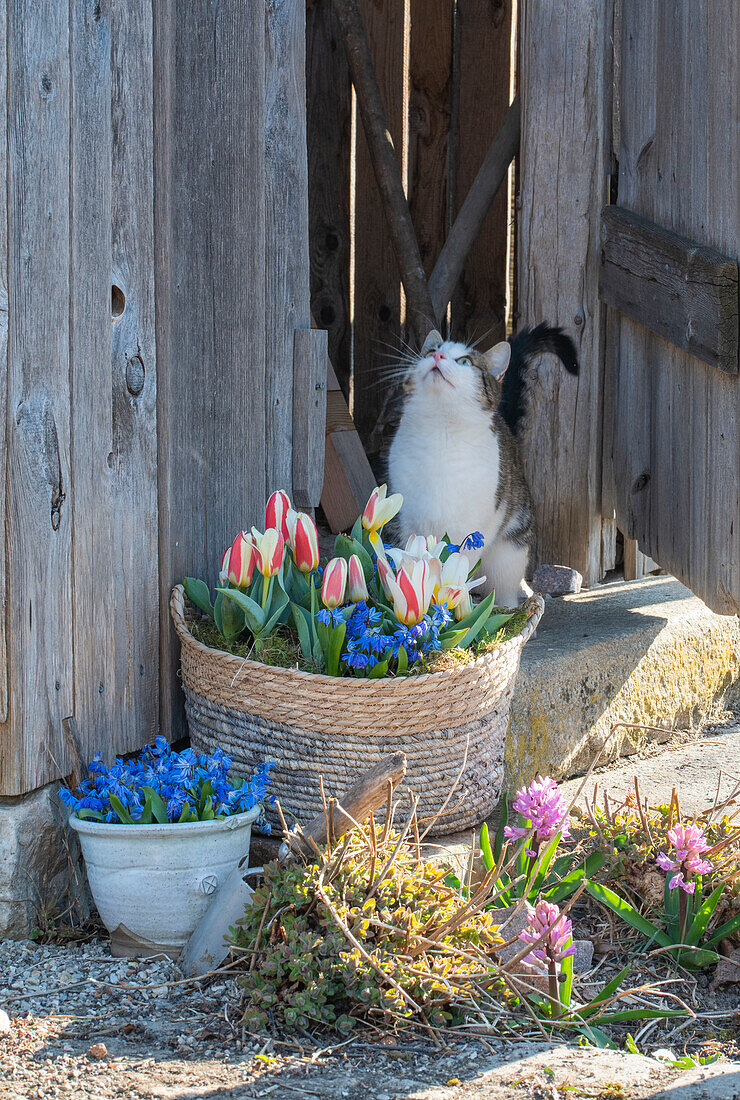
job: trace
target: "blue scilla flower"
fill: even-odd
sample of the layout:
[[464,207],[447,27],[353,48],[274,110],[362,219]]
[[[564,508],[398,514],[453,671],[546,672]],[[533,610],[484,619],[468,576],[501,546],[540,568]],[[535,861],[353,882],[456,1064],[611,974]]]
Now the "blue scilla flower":
[[484,545],[484,539],[480,531],[474,531],[467,536],[463,541],[462,546],[465,549],[481,549]]
[[367,608],[367,622],[369,627],[376,627],[381,623],[382,617],[381,611],[377,608]]
[[316,620],[321,623],[327,625],[340,626],[344,621],[344,617],[341,610],[337,608],[330,610],[323,608],[316,613]]
[[371,657],[361,652],[353,652],[355,653],[348,654],[346,659],[348,667],[358,671],[363,671],[367,669],[368,665],[374,663]]

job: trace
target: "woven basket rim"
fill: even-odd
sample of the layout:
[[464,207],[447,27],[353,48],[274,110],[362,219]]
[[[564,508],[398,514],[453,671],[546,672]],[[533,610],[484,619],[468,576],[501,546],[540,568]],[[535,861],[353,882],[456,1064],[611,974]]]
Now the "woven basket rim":
[[[197,651],[201,650],[209,654],[217,654],[227,665],[237,661],[240,668],[254,671],[269,670],[270,674],[290,680],[302,680],[309,684],[337,685],[350,683],[353,688],[372,693],[385,690],[399,690],[399,677],[385,677],[372,680],[365,678],[336,677],[278,665],[270,665],[248,658],[243,658],[224,650],[209,646],[195,638],[189,628],[185,615],[185,592],[182,584],[176,584],[172,590],[170,602],[170,611],[176,631],[181,641]],[[527,612],[527,620],[520,632],[512,638],[483,654],[473,662],[463,663],[454,668],[400,678],[406,685],[415,684],[422,685],[428,682],[439,682],[444,678],[456,677],[463,674],[467,679],[476,668],[499,662],[502,656],[514,648],[523,647],[534,632],[544,612],[545,604],[542,596],[535,592],[522,606]]]

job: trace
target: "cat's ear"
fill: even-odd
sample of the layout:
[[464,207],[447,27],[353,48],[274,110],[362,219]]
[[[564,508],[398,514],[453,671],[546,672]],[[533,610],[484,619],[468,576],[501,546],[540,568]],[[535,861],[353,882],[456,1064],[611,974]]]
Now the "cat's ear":
[[443,342],[441,335],[435,328],[428,333],[420,352],[420,357],[423,358],[427,356],[440,347]]
[[511,346],[508,341],[503,341],[495,345],[484,354],[483,357],[491,373],[497,381],[501,380],[507,369],[511,358]]

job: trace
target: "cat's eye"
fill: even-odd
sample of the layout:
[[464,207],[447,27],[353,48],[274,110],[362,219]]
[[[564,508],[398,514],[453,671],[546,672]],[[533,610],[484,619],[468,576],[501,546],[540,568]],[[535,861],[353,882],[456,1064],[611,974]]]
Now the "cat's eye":
[[457,361],[459,365],[468,366],[473,366],[472,361],[469,357],[465,356],[458,359]]

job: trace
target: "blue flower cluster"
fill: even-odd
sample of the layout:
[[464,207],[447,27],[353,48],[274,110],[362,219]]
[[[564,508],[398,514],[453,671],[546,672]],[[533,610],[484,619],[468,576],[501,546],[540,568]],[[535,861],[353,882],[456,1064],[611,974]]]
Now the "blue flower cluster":
[[435,605],[420,623],[410,628],[400,627],[391,633],[383,633],[381,629],[382,615],[378,609],[367,606],[366,601],[361,601],[355,607],[347,623],[347,643],[345,659],[349,668],[357,672],[367,672],[384,659],[397,659],[401,648],[405,649],[410,666],[426,654],[440,648],[439,631],[452,618],[446,608]]
[[455,553],[462,550],[479,549],[483,548],[484,544],[484,539],[480,531],[474,531],[465,538],[461,544],[450,544],[449,549],[450,553]]
[[118,757],[110,767],[105,765],[98,754],[88,766],[90,777],[82,781],[76,793],[65,787],[60,789],[60,797],[77,817],[112,823],[145,824],[219,819],[247,811],[256,805],[274,801],[273,796],[265,796],[271,762],[263,763],[249,780],[228,776],[233,760],[218,747],[211,755],[197,755],[191,747],[179,753],[173,752],[164,736],[157,736],[153,745],[145,746],[137,756],[126,761]]

